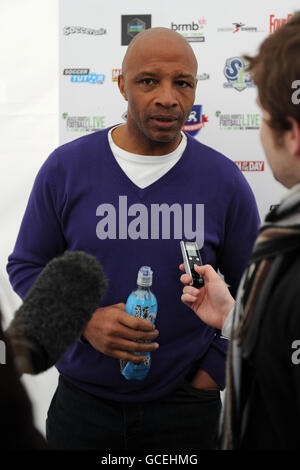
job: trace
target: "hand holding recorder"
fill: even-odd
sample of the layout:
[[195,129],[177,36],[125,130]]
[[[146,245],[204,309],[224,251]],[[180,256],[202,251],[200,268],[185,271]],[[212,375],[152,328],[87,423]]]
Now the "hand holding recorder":
[[[194,269],[197,274],[205,278],[204,286],[200,288],[196,288],[191,285],[192,280],[192,276],[188,274],[183,274],[180,279],[185,286],[182,293],[181,301],[191,308],[201,320],[210,326],[221,330],[228,314],[234,305],[235,302],[228,289],[225,283],[210,265],[199,266],[195,265]],[[184,263],[179,266],[180,271],[185,271]]]

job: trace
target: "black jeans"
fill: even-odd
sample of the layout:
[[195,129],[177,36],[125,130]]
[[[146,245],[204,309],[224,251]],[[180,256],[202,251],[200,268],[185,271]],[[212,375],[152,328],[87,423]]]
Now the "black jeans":
[[197,389],[187,382],[180,388],[162,399],[141,403],[121,403],[100,398],[81,390],[65,379],[60,375],[58,386],[51,403],[48,413],[46,425],[46,436],[50,449],[73,450],[139,450],[186,450],[214,449],[221,406],[220,392],[216,390],[205,390]]

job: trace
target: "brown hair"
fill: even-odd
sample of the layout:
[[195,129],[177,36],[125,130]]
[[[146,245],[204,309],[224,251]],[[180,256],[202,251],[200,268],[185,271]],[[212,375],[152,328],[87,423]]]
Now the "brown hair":
[[247,70],[251,71],[253,80],[258,88],[258,97],[261,105],[270,115],[269,125],[279,137],[283,131],[291,128],[291,124],[287,117],[293,117],[300,124],[300,105],[295,105],[292,101],[292,95],[293,91],[292,84],[295,80],[300,80],[300,10],[292,16],[288,22],[280,26],[278,30],[268,36],[261,44],[257,55],[253,57],[245,56],[245,58],[249,63]]

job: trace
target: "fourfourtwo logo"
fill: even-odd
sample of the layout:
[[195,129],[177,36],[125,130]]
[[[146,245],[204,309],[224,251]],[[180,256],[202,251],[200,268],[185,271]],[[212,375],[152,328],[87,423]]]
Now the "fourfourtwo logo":
[[139,239],[186,239],[191,240],[195,239],[200,249],[202,248],[204,241],[204,204],[185,204],[173,203],[170,207],[167,203],[157,204],[151,204],[150,209],[145,205],[141,203],[134,203],[128,207],[127,196],[119,195],[118,207],[114,207],[114,205],[109,203],[103,203],[98,206],[96,210],[96,216],[101,218],[96,227],[96,235],[100,240],[109,239],[130,239],[134,240]]

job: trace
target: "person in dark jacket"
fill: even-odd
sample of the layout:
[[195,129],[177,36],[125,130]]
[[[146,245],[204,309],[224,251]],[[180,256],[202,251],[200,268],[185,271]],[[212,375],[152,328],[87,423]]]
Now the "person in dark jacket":
[[3,330],[1,322],[2,315],[0,310],[0,415],[1,419],[0,434],[0,450],[46,450],[47,446],[46,442],[40,432],[36,429],[33,419],[32,405],[28,395],[21,381],[19,372],[15,364],[13,351],[9,339]]
[[266,157],[276,180],[289,189],[282,201],[270,211],[262,225],[246,270],[242,278],[235,301],[231,296],[226,286],[210,265],[195,268],[205,278],[205,287],[199,290],[187,285],[192,280],[186,273],[180,278],[184,284],[182,299],[206,323],[222,330],[223,335],[231,338],[228,349],[225,405],[220,424],[220,447],[224,449],[299,449],[300,397],[300,201],[300,12],[296,12],[289,21],[265,39],[255,57],[248,57],[253,78],[258,88],[258,103],[262,111],[261,140]]

